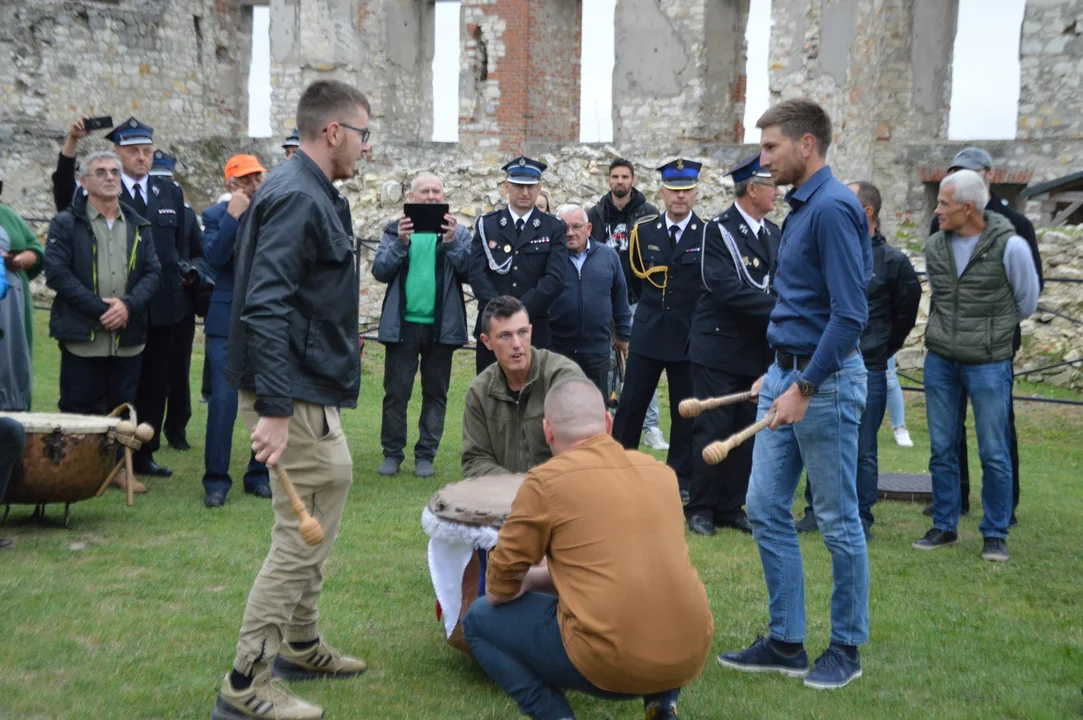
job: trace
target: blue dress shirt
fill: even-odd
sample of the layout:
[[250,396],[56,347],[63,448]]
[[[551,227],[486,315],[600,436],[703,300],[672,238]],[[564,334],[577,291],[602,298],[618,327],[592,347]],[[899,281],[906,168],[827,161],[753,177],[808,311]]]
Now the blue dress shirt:
[[767,339],[775,350],[799,356],[813,356],[802,374],[804,379],[818,386],[830,375],[838,371],[845,359],[857,349],[868,317],[867,288],[872,272],[871,242],[866,216],[855,194],[833,176],[826,165],[799,187],[790,191],[785,198],[792,210],[784,223],[774,284],[778,299],[770,318]]

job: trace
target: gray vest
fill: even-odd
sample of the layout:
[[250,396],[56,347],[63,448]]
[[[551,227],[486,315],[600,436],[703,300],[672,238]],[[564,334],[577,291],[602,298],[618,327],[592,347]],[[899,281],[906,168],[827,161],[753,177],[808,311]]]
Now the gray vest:
[[953,233],[939,231],[929,238],[926,249],[927,270],[932,289],[930,313],[925,333],[925,343],[928,350],[951,360],[965,364],[983,364],[1012,358],[1012,339],[1018,320],[1018,313],[1012,289],[1003,266],[1003,257],[1008,240],[1016,233],[1008,219],[994,213],[984,212],[986,226],[962,274],[958,273],[952,246]]

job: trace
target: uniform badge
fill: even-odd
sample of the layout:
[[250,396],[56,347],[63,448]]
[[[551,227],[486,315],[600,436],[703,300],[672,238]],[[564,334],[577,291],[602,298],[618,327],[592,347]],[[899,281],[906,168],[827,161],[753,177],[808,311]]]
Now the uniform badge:
[[129,126],[135,129],[138,125],[137,121],[133,118],[129,121]]
[[525,167],[527,163],[525,159],[521,157],[518,162],[518,166],[521,167]]
[[505,244],[503,248],[504,253],[508,254],[511,253],[512,248],[510,244]]
[[490,249],[494,249],[497,247],[497,243],[494,241],[490,241],[489,240],[488,245]]
[[749,257],[747,256],[742,256],[742,261],[745,266],[749,265]]
[[753,258],[753,267],[758,268],[760,264],[760,262],[758,258]]
[[697,225],[693,223],[691,226],[691,230],[695,231],[697,229]]
[[749,228],[744,224],[741,224],[740,228],[739,229],[742,235],[743,235],[747,236],[749,232]]
[[655,245],[648,245],[647,249],[650,251],[660,251],[659,247]]
[[679,158],[677,161],[677,165],[676,166],[678,170],[683,170],[684,168],[684,164],[683,159]]
[[157,196],[160,194],[160,190],[159,190],[158,186],[151,186],[151,189],[153,193]]
[[536,229],[540,227],[541,223],[540,219],[536,218],[535,218],[532,223],[534,228]]
[[501,227],[505,227],[507,224],[507,218],[505,217],[501,217],[499,223]]
[[657,229],[662,229],[662,223],[659,222],[656,226]]

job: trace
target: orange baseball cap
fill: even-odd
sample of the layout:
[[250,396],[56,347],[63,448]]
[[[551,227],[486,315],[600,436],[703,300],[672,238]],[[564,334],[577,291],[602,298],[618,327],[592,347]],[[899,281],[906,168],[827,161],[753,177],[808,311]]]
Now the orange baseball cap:
[[226,162],[224,174],[227,182],[236,178],[259,172],[266,172],[266,170],[255,156],[243,154],[239,154],[232,157]]

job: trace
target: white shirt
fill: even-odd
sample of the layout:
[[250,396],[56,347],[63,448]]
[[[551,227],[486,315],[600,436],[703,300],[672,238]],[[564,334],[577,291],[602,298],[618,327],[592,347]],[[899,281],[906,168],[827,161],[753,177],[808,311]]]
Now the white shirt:
[[133,187],[139,184],[143,202],[147,203],[149,198],[148,191],[148,185],[149,175],[146,175],[138,181],[122,172],[122,180],[126,188],[133,199],[136,197]]
[[692,215],[691,211],[681,222],[675,222],[669,218],[668,213],[666,215],[666,225],[667,233],[671,232],[671,229],[675,224],[678,228],[674,241],[675,243],[679,243],[684,231],[689,223]]
[[737,209],[742,217],[755,235],[758,237],[761,227],[763,227],[763,222],[759,220],[754,219],[746,213],[739,203],[735,201],[734,205]]
[[524,223],[524,228],[526,223],[529,219],[533,211],[533,207],[526,215],[522,216],[517,215],[513,208],[509,204],[508,210],[512,218],[512,222],[513,226],[518,222],[518,220],[522,219]]

